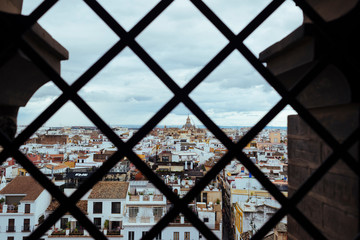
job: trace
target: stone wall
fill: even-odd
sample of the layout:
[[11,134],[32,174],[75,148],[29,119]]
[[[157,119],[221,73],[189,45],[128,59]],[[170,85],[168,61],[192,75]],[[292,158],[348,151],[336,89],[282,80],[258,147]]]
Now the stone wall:
[[[356,1],[346,1],[306,0],[323,17],[337,44],[343,50],[337,53],[326,39],[316,32],[316,27],[304,13],[304,24],[282,40],[260,53],[260,60],[266,63],[268,68],[280,81],[286,89],[290,90],[300,78],[325,55],[331,53],[334,61],[323,69],[299,95],[297,99],[330,133],[338,142],[342,142],[359,126],[360,118],[360,112],[358,80],[360,76],[358,69],[359,63],[358,58],[353,58],[354,53],[358,53],[358,44],[353,43],[352,31],[347,25],[358,26],[360,22],[360,3]],[[298,204],[300,211],[329,239],[354,239],[359,230],[359,177],[341,160],[336,163]],[[299,115],[288,116],[289,198],[329,156],[332,152],[331,148],[303,121]],[[296,220],[288,216],[288,238],[297,240],[312,239]],[[359,163],[359,147],[358,143],[349,150],[349,151]],[[350,63],[345,66],[336,60],[350,59]]]
[[[310,219],[317,228],[319,228],[328,239],[353,239],[358,230],[359,180],[352,170],[340,159],[324,176],[298,205],[301,212]],[[289,196],[291,196],[302,184],[327,158],[332,152],[330,148],[318,136],[298,115],[294,115],[288,117],[289,167]],[[336,137],[340,142],[344,139],[352,126],[346,123],[352,120],[347,119],[342,116],[355,114],[359,120],[359,108],[347,108],[343,106],[334,111],[332,118],[328,117],[329,108],[317,109],[317,117],[332,126],[332,129],[328,128]],[[290,217],[288,219],[288,232],[289,239],[310,239],[309,236],[295,220]],[[351,148],[351,153],[355,156],[359,156],[358,145]],[[342,126],[337,129],[337,125]],[[337,120],[335,116],[339,116]]]

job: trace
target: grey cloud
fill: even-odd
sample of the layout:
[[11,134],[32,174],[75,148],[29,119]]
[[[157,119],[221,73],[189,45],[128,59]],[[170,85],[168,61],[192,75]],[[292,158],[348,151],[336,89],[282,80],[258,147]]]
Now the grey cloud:
[[38,90],[35,93],[32,97],[32,100],[39,100],[47,98],[51,98],[58,97],[62,92],[51,82],[48,83],[44,85]]
[[[177,0],[136,39],[148,54],[182,87],[223,48],[228,42],[189,1]],[[132,51],[126,48],[88,83],[79,93],[98,113],[111,123],[142,123],[149,118],[174,95],[148,68]],[[279,97],[266,82],[240,54],[235,50],[215,71],[189,95],[194,99],[204,111],[214,111],[213,117],[219,122],[234,121],[231,116],[237,117],[254,114],[268,110]],[[119,39],[86,5],[83,1],[61,0],[40,20],[40,24],[58,41],[70,51],[70,60],[62,62],[62,75],[70,84],[74,81]],[[284,5],[244,42],[255,55],[290,32],[301,23],[302,17],[292,2],[285,1]],[[250,20],[268,4],[268,0],[255,1],[251,0],[230,0],[226,1],[204,0],[207,5],[237,34]],[[102,0],[99,1],[127,31],[159,1],[145,0]],[[33,103],[53,97],[61,93],[45,85],[32,99]],[[191,112],[182,104],[172,111],[172,116],[185,116]],[[25,0],[24,10],[29,10],[36,0]],[[77,108],[68,107],[62,112],[68,115]],[[65,122],[64,117],[58,117],[52,123]],[[34,110],[36,104],[28,106]]]

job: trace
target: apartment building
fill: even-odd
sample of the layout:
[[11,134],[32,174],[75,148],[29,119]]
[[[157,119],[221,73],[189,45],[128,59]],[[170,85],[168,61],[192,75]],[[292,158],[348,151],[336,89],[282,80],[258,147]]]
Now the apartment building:
[[14,240],[24,240],[44,219],[45,210],[49,206],[51,199],[51,195],[38,183],[30,176],[18,176],[5,186],[0,192],[0,199],[3,199],[0,205],[0,233],[1,239]]

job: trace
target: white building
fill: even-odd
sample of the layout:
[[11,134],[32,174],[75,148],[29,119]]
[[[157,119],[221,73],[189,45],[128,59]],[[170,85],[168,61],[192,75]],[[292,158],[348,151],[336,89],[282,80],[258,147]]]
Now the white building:
[[0,199],[5,199],[0,209],[0,233],[1,239],[23,240],[27,236],[43,221],[46,208],[49,206],[51,199],[51,195],[39,184],[30,176],[18,176],[3,188],[0,192]]
[[[129,191],[126,198],[126,207],[123,225],[124,229],[124,239],[132,240],[139,239],[155,225],[161,218],[166,212],[166,198],[151,184],[146,181],[131,181]],[[156,239],[165,239],[159,234]]]
[[[123,221],[126,203],[125,204],[129,184],[128,182],[110,181],[101,181],[94,186],[88,195],[78,202],[77,205],[87,216],[94,224],[101,231],[107,236],[111,236],[114,239],[124,239],[122,230],[123,226]],[[71,238],[75,238],[78,240],[85,239],[89,239],[89,233],[81,226],[77,220],[68,213],[67,213],[56,223],[54,228],[52,229],[48,238],[56,238],[56,240],[63,240]],[[49,214],[57,208],[58,202],[54,202],[49,206],[47,214]]]

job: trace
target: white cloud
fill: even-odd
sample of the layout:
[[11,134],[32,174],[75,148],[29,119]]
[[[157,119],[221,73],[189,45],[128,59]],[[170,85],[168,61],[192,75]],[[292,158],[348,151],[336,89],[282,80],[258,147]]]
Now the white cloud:
[[[179,86],[183,86],[227,44],[226,40],[189,1],[177,0],[156,20],[135,39],[149,54],[176,82]],[[94,110],[110,124],[143,124],[157,112],[174,94],[166,87],[130,49],[126,48],[78,93],[94,108]],[[279,100],[279,96],[238,52],[233,52],[205,81],[198,86],[190,96],[218,125],[253,125]],[[74,81],[119,39],[83,1],[61,0],[38,21],[52,36],[70,51],[70,60],[62,62],[62,75],[69,84]],[[292,2],[287,1],[244,42],[256,55],[270,45],[281,39],[301,24],[302,20],[301,12]],[[229,0],[225,2],[220,0],[206,0],[205,2],[236,34],[268,4],[268,0]],[[121,25],[128,31],[159,1],[142,0],[104,0],[100,2]],[[30,122],[61,93],[53,85],[47,84],[36,93],[25,108],[20,109],[18,120],[20,124]],[[57,113],[48,124],[59,125],[78,125],[90,122],[78,114],[78,110],[70,104]],[[190,111],[180,104],[164,120],[165,124],[177,123],[181,125]],[[25,0],[23,12],[27,15],[41,1]],[[286,125],[286,116],[292,110],[284,110],[274,124]]]

